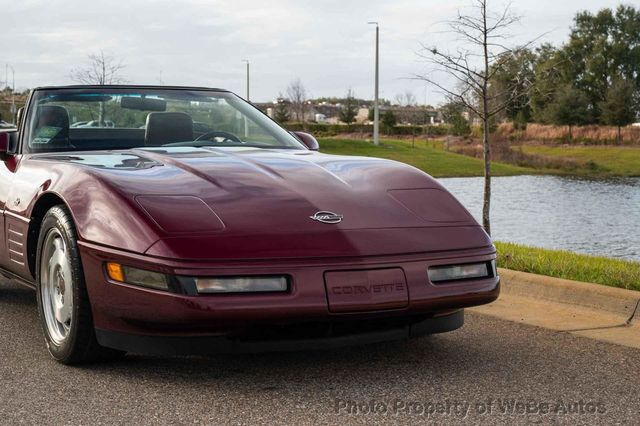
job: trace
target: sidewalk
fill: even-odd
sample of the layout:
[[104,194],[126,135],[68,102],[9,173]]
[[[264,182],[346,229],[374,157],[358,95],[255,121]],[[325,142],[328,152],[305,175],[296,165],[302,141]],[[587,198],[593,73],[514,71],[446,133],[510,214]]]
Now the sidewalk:
[[636,348],[640,348],[640,292],[549,277],[504,269],[499,269],[502,287],[500,298],[492,304],[471,308],[471,311],[507,320],[575,334],[594,339]]

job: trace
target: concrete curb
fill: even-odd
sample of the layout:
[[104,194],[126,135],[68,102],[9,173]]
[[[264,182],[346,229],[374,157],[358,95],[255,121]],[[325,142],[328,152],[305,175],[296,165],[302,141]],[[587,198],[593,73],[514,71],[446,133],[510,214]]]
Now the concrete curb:
[[616,344],[640,349],[640,292],[596,284],[579,282],[504,269],[499,269],[501,280],[501,294],[497,301],[487,305],[470,308],[471,311],[505,320],[549,329]]
[[547,300],[553,302],[581,306],[592,309],[603,310],[626,317],[630,320],[640,314],[639,304],[640,300],[640,291],[636,291],[610,287],[604,285],[581,282],[533,274],[529,273],[499,268],[499,273],[501,277],[501,291],[505,294]]

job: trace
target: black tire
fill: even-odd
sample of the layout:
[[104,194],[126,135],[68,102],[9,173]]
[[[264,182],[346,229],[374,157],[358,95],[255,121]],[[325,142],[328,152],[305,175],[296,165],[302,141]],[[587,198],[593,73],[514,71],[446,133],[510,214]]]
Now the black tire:
[[[96,340],[89,297],[86,289],[83,270],[77,244],[77,236],[75,226],[70,214],[65,205],[59,205],[51,208],[45,215],[41,224],[37,248],[36,265],[36,276],[38,311],[48,350],[52,357],[63,364],[73,365],[107,360],[123,356],[124,352],[118,351],[100,346]],[[72,285],[72,306],[66,336],[62,339],[53,338],[45,316],[45,309],[43,299],[43,287],[47,287],[42,281],[42,258],[45,239],[51,233],[63,238],[65,247],[65,260],[68,261],[70,277],[65,277],[63,287]]]

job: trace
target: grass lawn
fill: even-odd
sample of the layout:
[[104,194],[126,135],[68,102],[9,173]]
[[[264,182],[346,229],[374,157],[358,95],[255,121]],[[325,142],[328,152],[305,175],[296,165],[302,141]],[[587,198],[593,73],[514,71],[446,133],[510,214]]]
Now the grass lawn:
[[615,259],[578,254],[566,251],[542,249],[509,243],[495,242],[498,252],[498,266],[503,268],[578,281],[588,282],[629,289],[640,290],[640,263]]
[[640,176],[640,147],[596,146],[549,146],[523,145],[522,148],[524,153],[531,154],[535,154],[543,156],[569,158],[584,163],[591,161],[597,165],[597,169],[601,171],[599,174],[615,176]]
[[[483,160],[441,150],[441,143],[433,142],[416,141],[414,148],[410,141],[388,140],[382,140],[381,145],[376,146],[369,142],[364,140],[329,138],[319,139],[321,153],[366,156],[384,158],[395,160],[409,164],[426,172],[435,177],[460,177],[483,176]],[[539,174],[543,171],[530,168],[521,167],[500,163],[492,163],[492,169],[494,176],[504,176],[530,174]]]

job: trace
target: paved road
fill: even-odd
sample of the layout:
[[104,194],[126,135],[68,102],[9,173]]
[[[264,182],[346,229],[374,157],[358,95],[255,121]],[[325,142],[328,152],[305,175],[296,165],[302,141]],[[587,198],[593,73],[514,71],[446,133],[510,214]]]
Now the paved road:
[[[231,356],[208,358],[158,358],[130,356],[115,364],[73,368],[55,364],[46,353],[36,316],[34,293],[7,283],[0,283],[0,424],[248,424],[288,424],[416,422],[459,423],[466,421],[507,424],[531,422],[592,423],[637,423],[640,413],[640,351],[493,319],[468,313],[466,327],[456,332],[408,342],[370,346],[327,353],[303,353]],[[529,403],[529,415],[525,407],[512,405],[516,402]],[[573,408],[582,414],[569,413]]]

